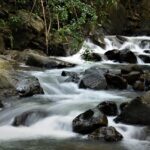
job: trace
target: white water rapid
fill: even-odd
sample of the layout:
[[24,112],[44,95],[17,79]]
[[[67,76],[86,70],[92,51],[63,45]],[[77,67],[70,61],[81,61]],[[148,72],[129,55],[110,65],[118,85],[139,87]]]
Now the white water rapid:
[[[124,90],[123,91],[115,90],[106,90],[97,91],[86,89],[79,89],[77,84],[70,82],[65,82],[66,77],[62,77],[61,74],[63,70],[78,72],[81,72],[93,65],[99,65],[103,68],[110,68],[115,65],[117,66],[120,64],[115,62],[107,60],[104,56],[104,53],[109,50],[116,49],[122,50],[123,49],[128,48],[135,53],[138,58],[138,54],[150,55],[144,52],[146,50],[150,51],[150,37],[126,37],[127,41],[121,44],[115,36],[109,36],[105,38],[106,47],[107,48],[103,49],[95,45],[88,40],[84,42],[84,44],[80,52],[72,56],[64,58],[65,57],[60,57],[59,59],[78,64],[79,65],[73,68],[63,69],[57,69],[42,71],[36,71],[30,72],[38,78],[44,90],[45,95],[38,95],[18,101],[13,103],[11,107],[9,106],[5,110],[0,112],[0,141],[13,141],[23,139],[25,140],[41,138],[66,139],[78,138],[82,140],[88,137],[76,134],[72,132],[72,120],[78,115],[88,109],[94,107],[101,102],[110,100],[115,101],[118,105],[123,102],[131,99],[136,96],[136,92]],[[147,134],[148,129],[143,126],[134,126],[122,124],[115,124],[112,117],[108,117],[110,127],[113,126],[125,137],[121,143],[124,149],[131,150],[150,150],[150,135]],[[26,111],[36,109],[40,109],[48,111],[49,112],[49,116],[37,122],[29,127],[13,127],[11,124],[14,117]],[[103,60],[97,63],[84,61],[81,57],[87,47],[93,51],[101,55]],[[145,64],[139,57],[137,62],[141,65],[145,65],[149,66],[149,64]],[[143,40],[148,42],[144,42],[143,46],[141,43]],[[89,150],[88,148],[84,150]]]

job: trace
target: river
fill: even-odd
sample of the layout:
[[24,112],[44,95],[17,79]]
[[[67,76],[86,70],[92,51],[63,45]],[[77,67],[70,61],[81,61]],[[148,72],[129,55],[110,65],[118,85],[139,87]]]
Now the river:
[[[59,59],[71,62],[78,64],[77,66],[72,68],[56,69],[41,71],[30,71],[30,73],[36,76],[39,80],[44,90],[45,94],[43,95],[36,95],[32,97],[28,98],[24,98],[17,100],[11,101],[11,104],[6,104],[6,108],[0,112],[0,150],[27,150],[25,149],[34,150],[102,150],[142,150],[150,150],[150,131],[148,127],[142,126],[136,126],[121,124],[122,123],[116,124],[113,122],[114,117],[108,117],[109,123],[110,126],[114,126],[124,137],[122,141],[117,143],[108,143],[93,141],[88,140],[86,136],[79,135],[72,132],[72,120],[78,115],[88,109],[94,107],[101,102],[110,100],[115,101],[118,105],[126,101],[130,100],[138,95],[143,94],[140,92],[136,92],[132,90],[107,90],[96,91],[88,89],[79,89],[77,84],[70,82],[65,82],[66,78],[61,76],[63,70],[78,72],[82,72],[86,69],[92,66],[98,65],[102,68],[112,69],[116,70],[123,66],[125,67],[128,64],[121,64],[107,60],[104,56],[104,54],[107,50],[114,49],[120,49],[129,48],[137,55],[141,54],[150,55],[143,51],[150,49],[150,42],[145,43],[141,48],[141,40],[150,41],[150,37],[125,37],[129,40],[121,45],[114,36],[109,36],[105,38],[106,46],[107,48],[103,49],[93,44],[87,40],[84,44],[80,52],[70,57],[65,58],[61,57]],[[11,126],[14,117],[26,111],[34,110],[37,109],[48,111],[49,116],[35,123],[29,127],[15,127]],[[100,62],[95,63],[93,62],[88,62],[81,59],[81,56],[87,47],[100,54],[103,60]],[[142,60],[138,58],[138,64],[143,66],[149,68],[149,64],[145,64]],[[36,115],[32,120],[36,119]]]

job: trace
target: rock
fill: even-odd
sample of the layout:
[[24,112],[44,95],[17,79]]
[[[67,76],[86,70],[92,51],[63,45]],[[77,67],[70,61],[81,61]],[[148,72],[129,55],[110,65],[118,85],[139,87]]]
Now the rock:
[[0,34],[0,51],[3,51],[5,48],[5,44],[4,39],[2,34]]
[[139,97],[138,97],[134,99],[130,102],[129,103],[117,118],[115,118],[116,123],[117,122],[121,122],[129,124],[146,125],[150,125],[150,117],[149,119],[150,113],[150,91],[146,92],[143,96]]
[[150,56],[148,55],[139,55],[139,58],[145,63],[150,63]]
[[122,62],[131,63],[137,63],[137,59],[134,53],[128,49],[123,49],[125,50],[120,50],[120,60],[121,64]]
[[112,50],[110,50],[104,53],[106,54],[104,54],[108,59],[109,60],[113,60],[119,62],[120,60],[120,51],[116,49]]
[[96,73],[85,74],[81,79],[79,84],[79,88],[84,88],[84,89],[88,88],[90,89],[97,90],[106,89],[107,87],[107,85],[106,80],[104,76],[95,72]]
[[133,71],[129,73],[128,74],[122,75],[124,79],[125,78],[127,80],[128,84],[133,85],[136,81],[140,79],[141,73],[137,71]]
[[92,52],[84,51],[86,52],[82,54],[82,58],[87,61],[94,61],[95,62],[103,60],[102,59],[100,55],[100,54]]
[[97,107],[102,113],[108,116],[116,116],[118,113],[118,111],[116,103],[111,101],[107,101],[100,103]]
[[96,130],[90,134],[88,136],[89,139],[98,140],[100,140],[108,142],[117,142],[122,140],[123,138],[123,137],[114,127],[110,126],[111,127],[102,127]]
[[123,43],[128,41],[129,40],[125,37],[118,35],[116,35],[116,37],[122,45]]
[[74,119],[72,123],[73,131],[77,133],[84,134],[88,134],[92,132],[100,127],[106,126],[108,125],[108,121],[106,116],[100,112],[97,108],[93,108],[95,109],[90,109],[83,113],[79,115]]
[[79,75],[77,73],[73,72],[66,71],[62,71],[62,74],[60,75],[64,76],[68,76],[68,78],[64,81],[69,82],[73,82],[78,83],[80,79]]
[[25,27],[26,28],[32,29],[34,31],[38,33],[42,32],[44,29],[44,24],[43,19],[39,17],[39,16],[32,13],[28,12],[24,10],[19,10],[17,14],[19,18],[20,16],[22,23]]
[[41,86],[40,85],[40,84],[37,78],[33,76],[27,76],[25,77],[20,77],[16,85],[16,89],[17,93],[21,96],[19,97],[25,97],[32,96],[36,94],[44,94],[44,92]]
[[94,34],[89,37],[89,38],[95,45],[99,46],[104,49],[106,45],[104,40],[104,36],[101,34],[100,36],[98,33],[98,32]]
[[120,110],[122,111],[126,108],[129,103],[128,102],[124,102],[120,104]]
[[127,81],[123,78],[117,75],[112,74],[108,73],[106,73],[105,76],[107,83],[110,88],[122,89],[126,89],[127,87]]
[[59,68],[72,67],[76,65],[63,61],[53,58],[45,57],[46,56],[41,56],[37,54],[30,54],[26,57],[25,64],[27,65],[35,67],[47,68],[48,69]]
[[144,52],[150,54],[150,49],[148,50],[144,50]]
[[22,114],[15,117],[13,122],[12,125],[17,127],[20,126],[30,126],[40,120],[44,118],[48,115],[47,112],[39,110],[32,110],[34,111],[29,111],[22,113]]
[[[142,40],[140,44],[140,47],[144,49],[144,48],[150,48],[150,44],[150,40]],[[148,47],[148,46],[149,46],[149,47]]]
[[133,88],[134,90],[139,91],[144,91],[145,89],[145,85],[143,81],[138,80],[134,83]]
[[126,66],[121,68],[121,74],[129,74],[130,72],[134,72],[135,71],[136,72],[140,72],[142,75],[143,72],[143,68],[142,70],[141,66],[138,65],[134,65],[130,64],[132,65],[128,65]]
[[3,101],[0,101],[0,108],[3,108],[4,106],[5,105],[1,102]]

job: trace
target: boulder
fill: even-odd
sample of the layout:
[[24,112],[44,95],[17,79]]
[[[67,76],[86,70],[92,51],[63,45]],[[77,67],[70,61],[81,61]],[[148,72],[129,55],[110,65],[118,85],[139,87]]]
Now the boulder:
[[1,102],[3,101],[0,101],[0,108],[3,108],[4,106],[5,105]]
[[77,133],[84,134],[88,134],[92,132],[100,127],[106,126],[108,125],[108,121],[106,115],[102,114],[97,108],[93,108],[95,109],[90,109],[83,113],[79,115],[74,119],[72,123],[73,131]]
[[124,102],[120,104],[120,110],[122,111],[127,107],[128,103],[129,102]]
[[142,75],[143,71],[144,70],[140,67],[142,66],[136,65],[134,65],[130,64],[132,65],[123,66],[121,69],[121,74],[129,74],[131,72],[140,72]]
[[128,63],[137,63],[137,59],[134,53],[128,49],[122,49],[124,50],[120,50],[120,61],[121,63],[125,62]]
[[36,94],[44,94],[44,92],[41,86],[40,85],[39,81],[36,77],[32,76],[20,76],[16,85],[16,90],[20,97],[25,97],[32,96]]
[[117,75],[112,74],[108,73],[106,73],[105,76],[107,83],[110,88],[121,89],[126,89],[127,87],[127,81],[123,78]]
[[92,52],[90,52],[84,51],[86,52],[82,54],[82,58],[87,61],[94,61],[95,62],[103,60],[102,59],[100,55],[100,54]]
[[67,77],[65,76],[69,77],[64,81],[68,82],[71,82],[78,83],[80,79],[79,75],[75,72],[64,71],[63,70],[61,75]]
[[139,55],[139,58],[145,63],[150,63],[150,56],[148,55]]
[[29,111],[22,113],[22,114],[15,117],[12,123],[12,125],[17,127],[20,126],[31,126],[33,124],[46,117],[48,114],[47,112],[40,110],[31,110],[33,111]]
[[127,80],[128,84],[133,85],[136,81],[140,79],[141,73],[137,71],[133,71],[129,73],[128,74],[122,75],[124,79],[125,78]]
[[111,101],[107,101],[100,103],[97,107],[102,113],[108,116],[116,116],[118,113],[118,111],[116,103]]
[[129,40],[125,37],[118,35],[116,35],[116,37],[120,44],[124,44],[123,43],[128,41]]
[[102,35],[98,34],[98,32],[96,33],[92,35],[91,34],[89,38],[91,41],[92,42],[96,45],[99,46],[104,49],[106,45],[104,40],[104,36],[101,34]]
[[130,102],[129,103],[123,110],[120,115],[115,118],[115,122],[121,122],[129,124],[146,125],[150,125],[150,117],[149,119],[150,113],[150,91],[146,92],[143,96],[139,97],[138,97],[134,99]]
[[116,49],[112,49],[114,50],[110,50],[104,53],[106,54],[104,54],[108,59],[109,60],[113,60],[119,62],[120,60],[120,51]]
[[150,40],[142,40],[140,44],[140,47],[144,49],[146,48],[150,48]]
[[26,56],[25,63],[25,64],[31,66],[36,67],[46,68],[48,69],[59,68],[72,67],[76,65],[63,61],[53,58],[51,58],[39,55],[40,54],[29,54]]
[[84,89],[88,88],[90,89],[97,90],[106,89],[107,87],[106,79],[105,79],[104,75],[99,74],[99,73],[96,72],[94,73],[85,74],[81,79],[79,84],[79,88],[84,88]]
[[133,88],[135,91],[144,91],[145,89],[145,85],[143,81],[138,80],[134,83]]
[[123,138],[123,137],[114,127],[110,126],[111,127],[102,127],[96,130],[90,134],[88,136],[89,139],[96,140],[104,141],[109,142],[117,142],[122,140]]
[[150,54],[150,49],[146,50],[144,50],[145,53]]

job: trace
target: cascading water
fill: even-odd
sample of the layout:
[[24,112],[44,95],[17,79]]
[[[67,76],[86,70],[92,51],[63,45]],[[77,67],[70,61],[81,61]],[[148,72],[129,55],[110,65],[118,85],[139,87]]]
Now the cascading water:
[[[86,144],[86,136],[80,136],[72,132],[72,120],[78,115],[88,109],[94,107],[101,102],[110,100],[114,101],[118,104],[131,99],[137,95],[137,93],[130,91],[125,90],[121,91],[117,90],[97,91],[86,89],[87,90],[79,89],[77,84],[70,82],[65,82],[66,77],[61,77],[61,72],[64,70],[77,72],[81,72],[93,65],[99,65],[103,68],[111,68],[111,65],[117,65],[120,64],[112,61],[108,61],[104,55],[105,52],[112,49],[119,49],[120,51],[126,48],[130,48],[136,55],[141,54],[150,55],[143,51],[150,49],[150,37],[126,37],[127,41],[121,44],[116,37],[109,36],[105,38],[106,47],[107,48],[103,49],[95,45],[88,40],[84,44],[80,52],[71,57],[63,58],[59,58],[59,59],[79,64],[77,67],[65,69],[57,69],[42,71],[38,71],[30,72],[38,78],[44,90],[45,95],[38,95],[28,98],[13,102],[12,106],[8,106],[7,108],[0,112],[0,140],[3,150],[7,146],[6,150],[10,150],[9,141],[14,149],[19,147],[17,141],[24,139],[23,145],[26,140],[38,139],[39,141],[38,147],[32,145],[35,142],[28,144],[32,147],[33,146],[33,150],[40,150],[40,142],[43,143],[40,139],[50,139],[51,142],[49,146],[49,142],[44,144],[52,149],[56,150],[61,148],[62,149],[69,150],[78,148],[84,150],[92,150],[90,149],[99,150],[104,149],[109,150],[113,149],[122,150],[130,149],[139,150],[150,150],[150,135],[147,128],[143,126],[134,126],[122,124],[115,124],[113,121],[113,117],[108,117],[109,122],[109,126],[114,126],[124,137],[123,141],[117,144],[112,145],[110,144],[100,144],[98,149],[94,142],[89,141]],[[33,110],[38,109],[47,111],[49,115],[45,118],[38,121],[29,127],[13,127],[11,124],[15,116],[16,116],[26,111]],[[87,47],[98,53],[102,56],[103,60],[102,62],[95,63],[83,61],[81,57]],[[145,64],[138,58],[138,64]],[[61,140],[69,146],[64,147]],[[70,139],[79,139],[79,141],[73,140],[70,141]],[[144,39],[147,42],[141,43]],[[3,141],[8,144],[6,146]],[[43,148],[47,150],[46,147]],[[59,140],[60,146],[58,143]]]

